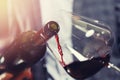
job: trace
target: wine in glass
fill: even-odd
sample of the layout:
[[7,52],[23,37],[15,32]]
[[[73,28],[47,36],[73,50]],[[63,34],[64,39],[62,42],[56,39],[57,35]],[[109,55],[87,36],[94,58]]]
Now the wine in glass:
[[[92,76],[98,72],[103,68],[106,66],[110,65],[110,54],[112,51],[112,45],[114,41],[114,38],[111,30],[108,26],[104,24],[99,22],[100,21],[90,19],[82,16],[73,16],[72,19],[73,25],[74,25],[72,33],[72,45],[69,45],[66,40],[66,42],[62,42],[64,43],[64,45],[60,45],[59,39],[58,35],[56,35],[56,39],[58,47],[58,52],[60,53],[61,57],[61,59],[55,58],[59,60],[60,63],[68,74],[72,77],[76,79],[82,80]],[[68,63],[67,60],[69,61],[69,59],[68,57],[66,61],[64,58],[64,54],[70,55],[74,57],[73,58],[72,61]],[[55,56],[56,56],[56,53],[53,52],[56,50],[51,49],[49,45],[48,46],[48,47]],[[66,51],[67,49],[67,53],[65,53]],[[118,68],[115,69],[119,70]]]

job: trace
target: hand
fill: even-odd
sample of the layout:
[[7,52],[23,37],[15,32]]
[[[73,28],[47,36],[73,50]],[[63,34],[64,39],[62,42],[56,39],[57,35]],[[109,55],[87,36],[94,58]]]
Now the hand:
[[[25,80],[34,80],[32,79],[32,73],[31,73],[31,69],[29,68],[24,70],[25,70],[20,73],[19,75],[14,78],[14,75],[10,73],[6,72],[0,75],[0,80],[11,80],[12,79],[12,80],[24,80],[25,79]],[[13,78],[14,78],[14,79]]]
[[9,80],[14,76],[10,73],[6,72],[0,75],[0,80]]

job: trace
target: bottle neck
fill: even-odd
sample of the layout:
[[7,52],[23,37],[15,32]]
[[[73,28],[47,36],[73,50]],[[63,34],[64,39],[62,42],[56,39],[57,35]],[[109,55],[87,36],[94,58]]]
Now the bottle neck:
[[37,32],[36,31],[34,32],[35,34],[33,37],[33,41],[35,46],[42,45],[46,44],[46,43],[50,38],[58,33],[59,29],[59,25],[54,21],[51,21],[49,22]]

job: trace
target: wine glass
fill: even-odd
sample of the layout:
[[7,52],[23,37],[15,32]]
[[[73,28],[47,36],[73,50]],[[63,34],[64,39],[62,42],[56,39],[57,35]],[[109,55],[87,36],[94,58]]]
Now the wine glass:
[[[72,77],[76,79],[82,80],[92,76],[102,69],[104,67],[110,65],[109,60],[110,62],[110,54],[112,51],[112,47],[114,40],[113,34],[109,26],[108,26],[104,24],[99,22],[100,21],[90,19],[82,16],[76,16],[72,15],[72,22],[73,24],[71,37],[73,37],[70,40],[72,45],[70,45],[67,43],[68,41],[63,42],[63,43],[61,46],[60,44],[58,35],[56,35],[56,39],[58,47],[58,53],[59,51],[60,55],[54,53],[55,50],[50,48],[49,44],[48,47],[52,53],[53,53],[56,58],[60,63],[68,74]],[[72,56],[72,60],[71,58],[64,58],[64,54],[65,56],[70,55]],[[62,57],[60,58],[58,58],[58,56]]]

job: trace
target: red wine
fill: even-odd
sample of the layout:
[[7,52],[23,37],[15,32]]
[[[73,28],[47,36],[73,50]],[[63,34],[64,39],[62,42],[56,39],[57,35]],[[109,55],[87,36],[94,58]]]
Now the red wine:
[[95,74],[105,66],[109,64],[108,63],[110,59],[110,55],[109,54],[104,57],[100,57],[92,58],[92,59],[80,62],[81,61],[76,61],[70,64],[65,66],[64,68],[69,75],[76,79],[82,80],[89,77],[93,76]]
[[30,31],[24,32],[15,38],[15,39],[11,45],[10,45],[6,48],[4,50],[0,56],[0,73],[7,72],[5,71],[15,74],[19,72],[20,72],[26,68],[31,66],[35,64],[38,61],[42,59],[46,51],[46,44],[47,40],[48,40],[53,36],[57,34],[59,30],[59,26],[56,22],[52,21],[49,22],[42,28],[38,31]]
[[61,57],[61,61],[60,62],[62,66],[65,66],[65,63],[63,59],[63,53],[59,40],[59,36],[56,34],[55,36],[58,48],[58,51]]

